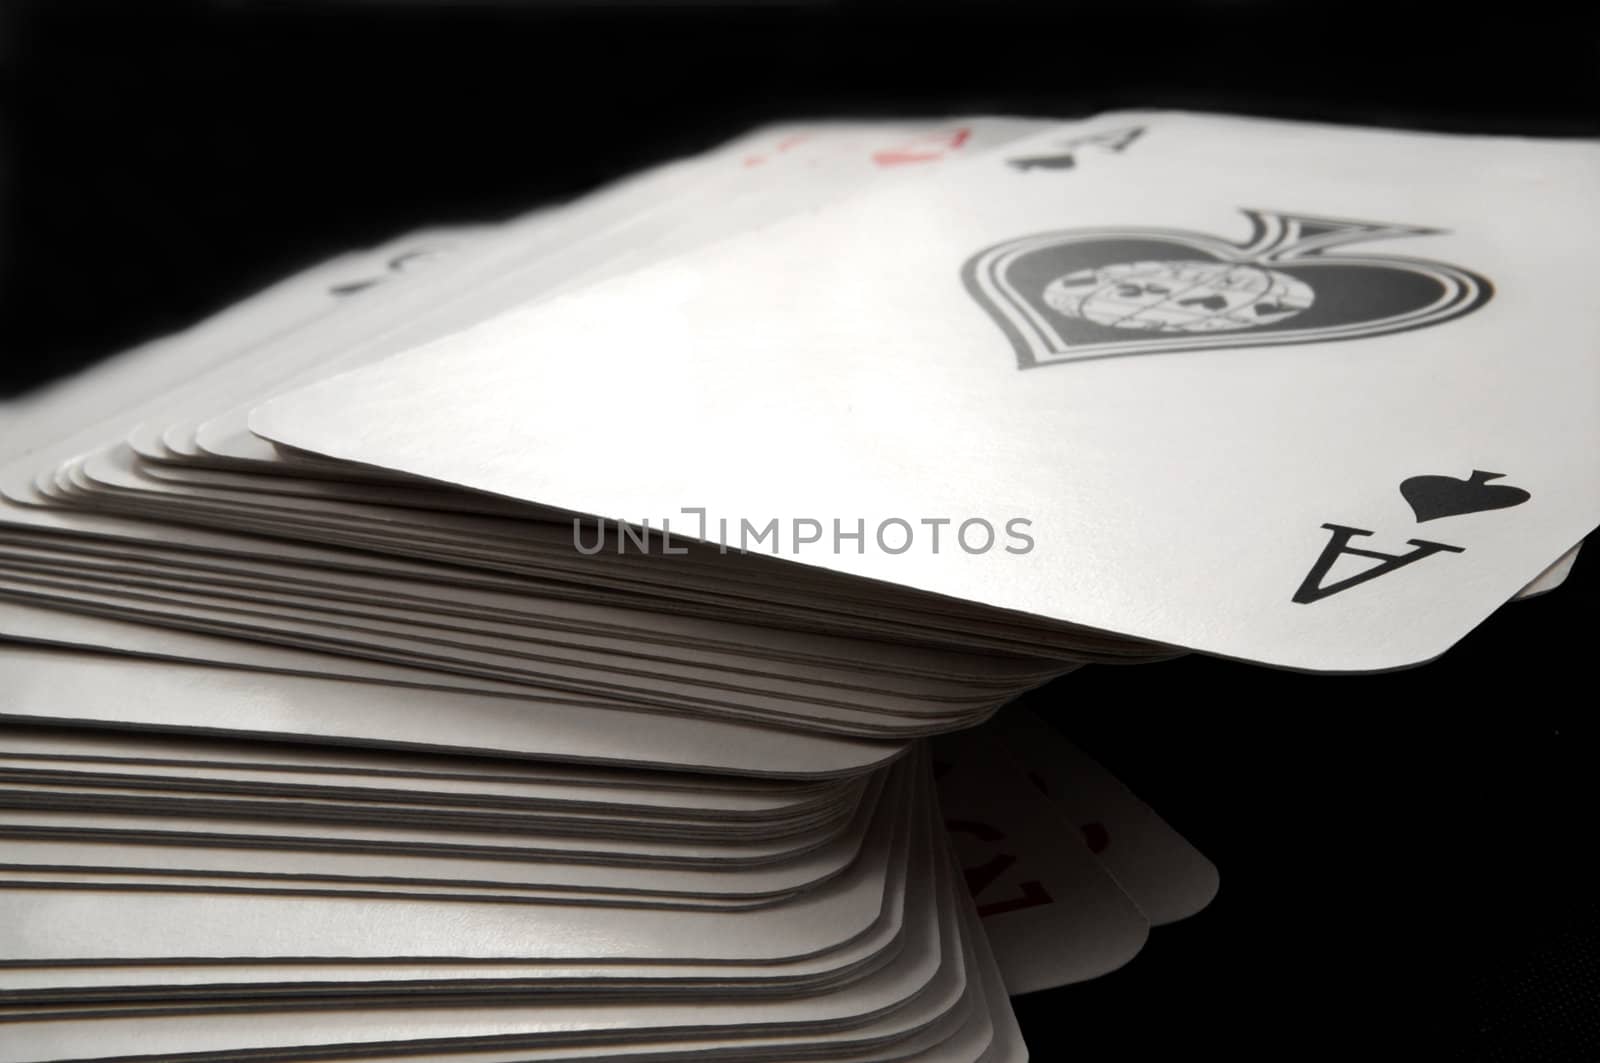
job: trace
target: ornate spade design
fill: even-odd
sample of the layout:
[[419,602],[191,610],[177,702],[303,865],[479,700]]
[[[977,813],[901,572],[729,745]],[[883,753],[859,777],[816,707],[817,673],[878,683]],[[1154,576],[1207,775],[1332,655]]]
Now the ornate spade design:
[[1092,358],[1358,339],[1436,325],[1469,313],[1490,300],[1494,289],[1487,279],[1459,267],[1419,258],[1328,253],[1331,249],[1360,241],[1439,234],[1439,230],[1246,209],[1253,231],[1243,244],[1190,231],[1136,228],[1071,230],[1020,237],[978,252],[962,267],[965,285],[1014,345],[1020,369]]

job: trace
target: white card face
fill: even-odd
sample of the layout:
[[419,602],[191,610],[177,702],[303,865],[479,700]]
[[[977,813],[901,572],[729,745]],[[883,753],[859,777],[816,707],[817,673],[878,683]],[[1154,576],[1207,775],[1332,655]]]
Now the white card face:
[[1519,591],[1513,600],[1521,600],[1542,595],[1558,588],[1569,576],[1583,544],[1580,542],[1565,553],[1546,569],[1535,579]]
[[1031,785],[1054,805],[1078,831],[1084,844],[1155,926],[1182,920],[1204,909],[1216,895],[1220,883],[1217,868],[1106,769],[1066,741],[1054,728],[1031,713],[1014,709],[998,716],[985,730],[995,732]]
[[[347,368],[470,325],[488,316],[666,258],[823,203],[864,186],[913,178],[1043,127],[1039,121],[979,117],[935,123],[879,123],[802,126],[759,131],[708,154],[647,174],[585,200],[545,223],[541,218],[483,242],[475,255],[461,257],[453,271],[407,287],[335,323],[344,331],[324,329],[269,348],[254,376],[210,382],[204,407],[190,407],[194,417],[207,417],[193,437],[193,454],[268,460],[275,455],[244,430],[245,408],[230,411],[228,407],[293,382],[297,372],[313,380],[334,365]],[[173,443],[170,430],[160,438]]]
[[[1039,161],[1062,156],[1061,135],[1046,134],[921,180],[879,190],[499,319],[262,405],[251,419],[260,435],[295,447],[547,505],[637,522],[700,507],[731,522],[810,519],[876,528],[888,520],[1025,521],[1032,549],[941,550],[782,549],[787,559],[1167,644],[1290,667],[1365,671],[1413,664],[1439,654],[1600,521],[1593,455],[1600,453],[1600,315],[1586,293],[1584,249],[1600,238],[1600,150],[1585,144],[1414,135],[1179,115],[1114,115],[1082,128],[1107,134],[1069,169]],[[640,433],[670,436],[672,447],[639,446]]]
[[1128,895],[1074,836],[1074,828],[1027,780],[1023,771],[988,728],[938,738],[933,743],[940,807],[956,853],[1009,992],[1020,994],[1098,977],[1130,961],[1146,943],[1150,922]]
[[[180,381],[212,400],[191,411],[195,417],[215,417],[253,391],[347,350],[383,352],[385,342],[418,342],[557,288],[699,244],[878,180],[923,172],[1017,138],[1046,125],[1036,120],[973,118],[931,123],[819,124],[761,129],[709,153],[629,177],[558,211],[540,211],[497,228],[426,230],[318,265],[178,335],[124,353],[96,370],[13,404],[0,443],[8,456],[105,417],[143,417],[172,406],[162,393]],[[248,349],[255,357],[214,379],[196,378]],[[161,437],[165,426],[145,424],[133,434]],[[256,442],[250,456],[271,459],[272,451]],[[716,206],[714,226],[694,206]],[[60,419],[62,405],[71,404],[71,419]],[[389,340],[395,329],[421,328]]]

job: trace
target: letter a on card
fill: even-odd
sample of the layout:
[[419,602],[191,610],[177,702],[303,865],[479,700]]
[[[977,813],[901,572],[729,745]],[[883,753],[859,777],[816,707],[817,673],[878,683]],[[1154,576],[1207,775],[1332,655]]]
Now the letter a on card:
[[[1320,556],[1292,598],[1295,603],[1309,604],[1391,572],[1439,552],[1464,553],[1464,548],[1429,541],[1412,539],[1406,543],[1416,548],[1406,554],[1390,554],[1348,546],[1353,536],[1370,536],[1372,532],[1330,523],[1321,526],[1332,533]],[[1372,559],[1378,563],[1356,574],[1323,586],[1322,582],[1339,558],[1346,555]]]

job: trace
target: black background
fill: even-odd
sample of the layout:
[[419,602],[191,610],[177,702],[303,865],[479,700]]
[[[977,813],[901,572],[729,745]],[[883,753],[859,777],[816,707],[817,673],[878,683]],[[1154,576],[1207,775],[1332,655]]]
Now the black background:
[[[703,3],[88,3],[0,1],[0,307],[0,394],[15,394],[135,342],[187,324],[314,260],[428,224],[496,219],[781,117],[992,112],[1072,117],[1116,106],[1172,106],[1447,130],[1593,136],[1600,133],[1600,25],[1594,15],[1386,3]],[[1252,1060],[1305,1058],[1344,1048],[1383,1058],[1548,1060],[1600,1058],[1600,903],[1588,861],[1595,838],[1589,668],[1594,652],[1595,558],[1584,558],[1561,591],[1503,609],[1438,662],[1406,672],[1360,677],[1307,676],[1197,658],[1133,669],[1090,668],[1029,697],[1215,859],[1223,874],[1219,900],[1190,922],[1158,930],[1134,964],[1100,981],[1017,1000],[1037,1060],[1156,1060],[1200,1053]]]

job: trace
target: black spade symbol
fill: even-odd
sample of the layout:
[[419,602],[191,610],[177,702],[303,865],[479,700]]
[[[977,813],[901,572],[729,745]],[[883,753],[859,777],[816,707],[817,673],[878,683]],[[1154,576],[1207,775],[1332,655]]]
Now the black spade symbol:
[[1073,168],[1076,160],[1071,152],[1054,156],[1035,156],[1025,157],[1009,160],[1009,165],[1021,172],[1025,172],[1035,169],[1058,170],[1068,170]]
[[1450,516],[1517,506],[1531,499],[1531,493],[1515,486],[1491,484],[1487,481],[1503,478],[1503,474],[1474,470],[1468,480],[1439,475],[1425,475],[1410,477],[1399,484],[1399,490],[1412,509],[1419,523]]

